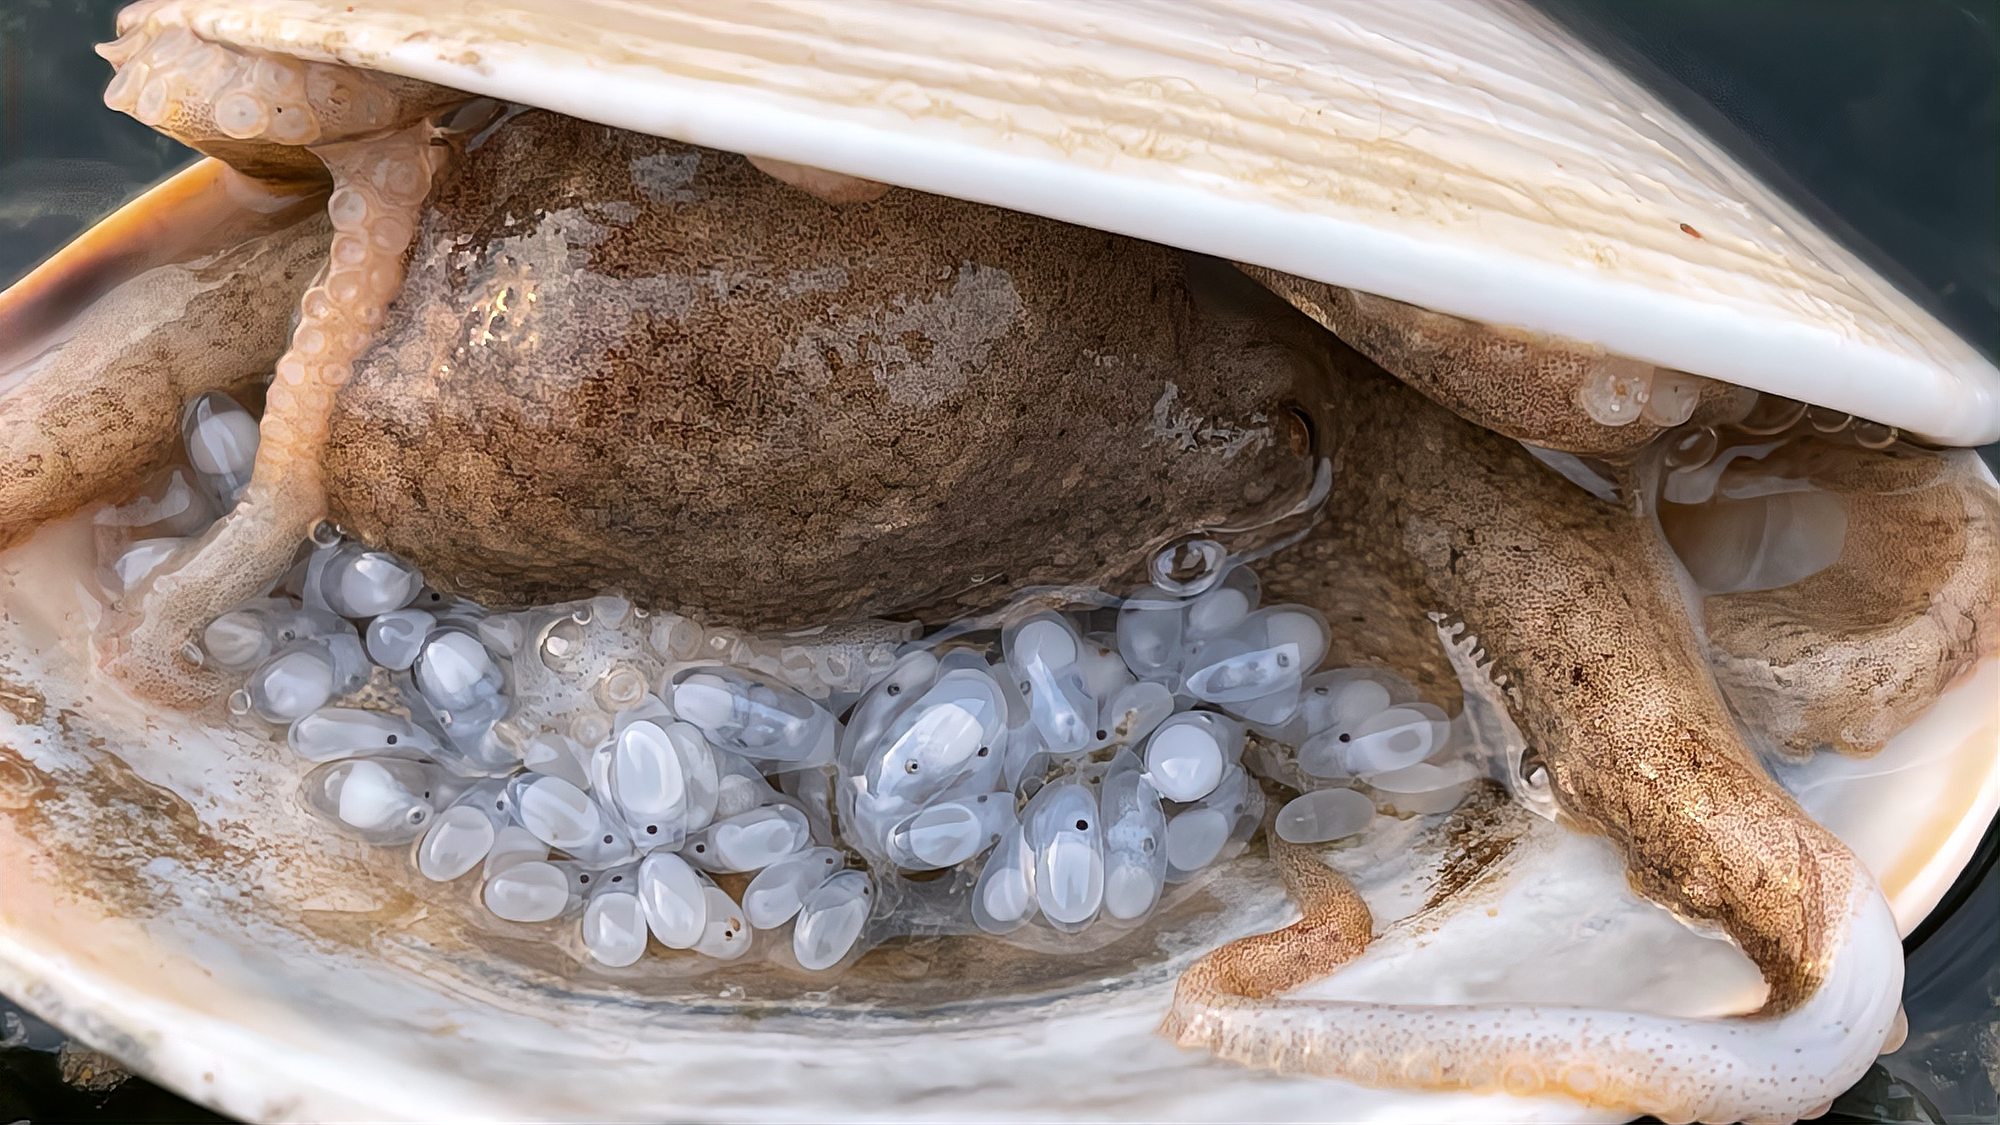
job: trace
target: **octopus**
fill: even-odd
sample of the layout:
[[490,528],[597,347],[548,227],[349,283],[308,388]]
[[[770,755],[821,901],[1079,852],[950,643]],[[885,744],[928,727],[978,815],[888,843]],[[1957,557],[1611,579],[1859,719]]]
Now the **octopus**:
[[[1411,1088],[1548,1093],[1669,1120],[1789,1120],[1816,1112],[1899,1036],[1900,940],[1874,878],[1771,779],[1759,753],[1870,753],[1984,656],[2000,637],[2000,502],[1971,457],[1763,419],[1773,406],[1750,392],[1533,335],[1009,211],[486,103],[413,80],[237,51],[149,21],[143,4],[123,18],[107,101],[211,157],[76,243],[0,301],[0,340],[45,340],[75,304],[66,346],[0,360],[0,542],[134,489],[173,455],[183,402],[214,389],[262,399],[254,467],[235,507],[152,569],[100,623],[101,661],[131,692],[167,708],[197,709],[224,690],[191,644],[204,624],[271,587],[325,521],[471,595],[515,605],[587,596],[607,588],[749,630],[894,616],[941,622],[1038,590],[1129,586],[1162,550],[1199,534],[1261,561],[1267,588],[1334,621],[1333,660],[1394,667],[1439,705],[1467,696],[1529,807],[1614,844],[1641,894],[1741,947],[1769,984],[1763,1009],[1743,1017],[1684,1019],[1548,1006],[1435,1007],[1300,1000],[1287,994],[1355,957],[1374,933],[1366,903],[1310,849],[1273,845],[1301,920],[1214,950],[1184,973],[1164,1033],[1248,1066]],[[1842,531],[1777,564],[1752,548],[1787,519]],[[1691,432],[1731,444],[1690,469],[1662,445]]]

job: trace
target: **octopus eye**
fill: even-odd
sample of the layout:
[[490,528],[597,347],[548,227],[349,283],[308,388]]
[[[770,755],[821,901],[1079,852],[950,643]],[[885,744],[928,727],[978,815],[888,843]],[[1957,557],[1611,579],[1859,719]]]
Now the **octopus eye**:
[[1293,404],[1285,409],[1283,427],[1287,447],[1293,455],[1302,457],[1310,454],[1316,445],[1316,432],[1311,417],[1301,405]]

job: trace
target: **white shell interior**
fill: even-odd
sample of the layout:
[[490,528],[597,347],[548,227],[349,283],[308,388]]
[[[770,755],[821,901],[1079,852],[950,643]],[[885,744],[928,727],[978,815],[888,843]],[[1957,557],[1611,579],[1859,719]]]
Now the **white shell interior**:
[[1258,264],[1456,314],[1587,342],[1613,352],[1862,415],[1944,443],[1975,444],[2000,439],[2000,370],[1841,247],[1650,94],[1523,4],[1409,1],[1226,0],[1134,5],[1113,0],[677,0],[669,5],[610,0],[370,0],[165,0],[158,13],[218,40],[381,69],[610,124],[1024,210]]
[[[1616,1117],[1563,1102],[1377,1090],[1243,1069],[1174,1047],[1154,1033],[1181,967],[1222,940],[1284,924],[1292,915],[1268,861],[1235,860],[1119,964],[963,960],[930,979],[924,953],[884,961],[901,991],[886,1001],[849,981],[671,977],[654,957],[627,971],[584,970],[533,938],[420,881],[401,856],[330,836],[294,796],[306,767],[278,741],[148,712],[99,676],[87,638],[100,609],[85,584],[88,523],[55,525],[0,559],[0,990],[171,1088],[246,1119],[922,1120],[1318,1120],[1337,1104],[1342,1120],[1577,1121]],[[1366,955],[1307,994],[1442,1003],[1532,998],[1690,1015],[1752,1010],[1764,988],[1746,957],[1633,896],[1609,846],[1535,820],[1532,835],[1491,878],[1436,910],[1387,927]],[[1862,770],[1822,758],[1806,776],[1805,804],[1856,849],[1879,877],[1905,932],[1938,902],[2000,803],[2000,661],[1990,661]],[[1379,816],[1357,846],[1330,853],[1386,924],[1423,904],[1439,854],[1422,823]],[[991,979],[990,994],[966,1000],[968,980]]]

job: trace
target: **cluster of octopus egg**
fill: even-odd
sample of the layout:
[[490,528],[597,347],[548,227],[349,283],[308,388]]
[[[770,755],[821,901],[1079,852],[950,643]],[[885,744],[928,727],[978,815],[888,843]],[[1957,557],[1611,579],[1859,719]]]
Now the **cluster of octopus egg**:
[[[981,932],[1066,942],[1086,930],[1112,935],[1147,918],[1174,888],[1241,850],[1265,820],[1262,775],[1300,792],[1272,821],[1279,836],[1305,844],[1358,834],[1385,804],[1402,813],[1449,807],[1471,775],[1447,753],[1455,728],[1396,677],[1375,669],[1316,670],[1329,646],[1325,620],[1300,605],[1264,606],[1248,566],[1224,566],[1190,587],[1163,580],[1113,604],[1055,610],[1029,607],[918,639],[913,627],[879,623],[760,638],[637,607],[619,596],[499,613],[428,586],[415,566],[323,527],[272,594],[210,623],[189,655],[242,681],[226,701],[231,721],[281,737],[309,764],[301,800],[339,833],[382,847],[406,848],[422,878],[467,889],[495,918],[544,930],[578,955],[610,968],[634,964],[653,943],[726,962],[753,952],[812,972],[834,968],[896,933]],[[224,509],[245,485],[258,441],[254,417],[223,395],[204,396],[188,408],[186,461],[155,494],[106,513],[112,527],[153,526],[167,497],[191,498],[192,519]],[[142,581],[163,541],[127,535],[106,576],[115,587]]]

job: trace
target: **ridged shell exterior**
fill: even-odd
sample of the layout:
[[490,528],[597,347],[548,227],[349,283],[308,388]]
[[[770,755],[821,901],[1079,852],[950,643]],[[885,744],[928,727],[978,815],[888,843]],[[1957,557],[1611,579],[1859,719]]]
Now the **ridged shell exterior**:
[[1309,0],[1011,0],[673,0],[372,0],[165,0],[152,14],[225,42],[375,68],[620,126],[1011,207],[1258,264],[1464,316],[1585,341],[1606,350],[1863,415],[1947,443],[2000,439],[2000,372],[1648,93],[1525,5],[1447,0],[1331,4]]

